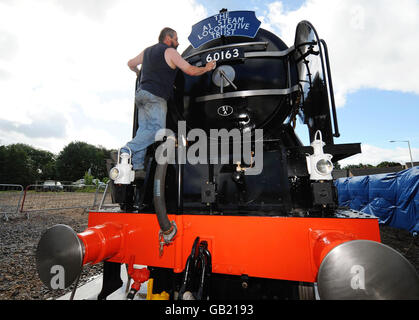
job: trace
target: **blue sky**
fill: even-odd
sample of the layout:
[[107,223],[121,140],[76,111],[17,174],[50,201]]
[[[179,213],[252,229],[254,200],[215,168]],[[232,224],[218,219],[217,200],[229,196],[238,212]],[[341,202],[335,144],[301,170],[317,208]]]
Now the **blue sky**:
[[352,141],[366,142],[382,148],[397,147],[395,146],[389,146],[389,140],[410,140],[411,144],[418,145],[419,129],[418,130],[419,100],[418,95],[393,91],[387,91],[372,89],[368,90],[362,90],[348,95],[346,106],[338,110],[338,114],[342,135],[341,139],[342,143],[348,143]]
[[[419,50],[419,0],[317,0],[251,1],[156,0],[149,2],[130,0],[46,0],[42,1],[22,0],[0,0],[0,144],[25,143],[57,153],[71,141],[83,141],[108,148],[119,148],[131,139],[134,84],[135,76],[126,66],[127,61],[147,46],[154,44],[160,29],[169,25],[178,31],[181,53],[189,44],[187,40],[192,25],[222,9],[255,11],[263,27],[275,33],[291,47],[297,23],[302,20],[308,20],[314,24],[320,36],[328,42],[341,136],[335,143],[362,143],[363,154],[348,159],[340,164],[361,163],[377,164],[382,161],[395,161],[403,163],[410,160],[406,143],[389,143],[388,140],[410,140],[414,159],[419,161],[419,82],[417,78],[419,67],[416,62]],[[296,129],[304,142],[308,142],[306,128],[300,126]]]

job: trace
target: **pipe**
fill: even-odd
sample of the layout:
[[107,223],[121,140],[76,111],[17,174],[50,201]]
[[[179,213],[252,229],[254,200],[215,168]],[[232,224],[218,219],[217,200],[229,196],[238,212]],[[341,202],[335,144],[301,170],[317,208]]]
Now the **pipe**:
[[[165,182],[168,165],[170,160],[175,158],[176,148],[173,146],[176,146],[176,141],[173,136],[169,136],[166,141],[162,144],[156,152],[156,160],[157,164],[154,181],[154,204],[159,225],[164,235],[171,234],[174,229],[174,225],[170,221],[167,215],[167,210],[165,200]],[[167,154],[165,157],[163,150],[167,150]]]
[[112,223],[105,223],[107,224],[92,227],[77,235],[81,241],[82,240],[84,247],[84,254],[83,265],[90,263],[92,264],[96,264],[100,262],[111,258],[120,252],[123,238],[122,226]]
[[163,232],[168,232],[171,228],[171,224],[169,219],[168,219],[166,206],[165,199],[165,182],[168,164],[167,162],[161,163],[157,161],[157,164],[154,181],[154,205],[158,221],[160,227]]
[[36,255],[36,264],[38,273],[41,280],[45,285],[51,289],[64,289],[69,287],[79,276],[83,265],[88,264],[96,264],[100,262],[116,256],[122,252],[124,239],[124,234],[122,226],[114,223],[106,223],[106,224],[95,226],[87,229],[83,232],[78,234],[70,227],[65,225],[56,225],[46,230],[43,234],[37,248]]
[[353,240],[353,236],[349,235],[336,231],[329,231],[323,232],[317,231],[312,234],[313,239],[316,239],[315,243],[313,247],[313,252],[314,262],[317,269],[320,268],[321,263],[328,253],[332,250],[337,246],[343,243]]

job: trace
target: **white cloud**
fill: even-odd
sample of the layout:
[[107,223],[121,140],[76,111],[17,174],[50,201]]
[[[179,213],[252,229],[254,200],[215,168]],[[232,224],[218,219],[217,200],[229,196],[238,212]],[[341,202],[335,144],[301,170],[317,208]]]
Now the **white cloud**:
[[41,1],[21,0],[21,1],[0,1],[0,119],[19,128],[27,128],[32,125],[39,127],[43,118],[48,121],[59,118],[67,120],[62,124],[65,137],[61,138],[57,135],[42,139],[30,136],[27,131],[8,130],[7,126],[0,127],[0,143],[5,144],[21,142],[58,153],[69,142],[77,140],[103,145],[109,148],[117,148],[123,145],[131,138],[135,80],[135,74],[127,68],[127,61],[138,54],[144,48],[157,42],[158,34],[163,27],[169,26],[178,31],[180,45],[178,49],[181,53],[188,45],[187,38],[194,23],[206,17],[206,12],[203,6],[196,4],[194,0],[169,1],[103,0],[49,0]]
[[383,90],[393,90],[419,94],[419,83],[416,78],[419,73],[419,66],[416,62],[419,49],[419,20],[419,0],[402,0],[398,1],[386,0],[307,0],[302,7],[294,11],[285,11],[282,2],[277,1],[270,4],[263,26],[278,33],[289,46],[293,44],[295,33],[295,29],[299,21],[308,20],[314,25],[319,34],[320,38],[325,39],[328,45],[337,105],[342,107],[345,103],[347,94],[362,88],[375,88]]
[[[409,152],[408,148],[397,147],[396,149],[386,149],[366,144],[361,144],[362,153],[351,157],[347,159],[340,161],[341,166],[343,167],[350,164],[366,164],[377,165],[382,162],[387,161],[397,162],[402,164],[409,163],[411,161]],[[411,149],[413,159],[419,159],[419,149]]]
[[[0,144],[25,143],[58,153],[69,142],[78,140],[111,148],[119,148],[131,138],[135,75],[127,67],[126,62],[146,47],[157,42],[158,34],[163,27],[170,26],[178,31],[181,52],[189,45],[187,38],[194,23],[208,16],[205,8],[192,0],[165,1],[109,0],[54,0],[34,1],[30,0],[10,1],[1,0],[0,5],[0,112]],[[416,60],[419,46],[419,1],[411,0],[392,1],[388,0],[308,0],[300,9],[286,12],[281,2],[273,2],[264,16],[258,18],[263,21],[263,27],[274,31],[290,46],[293,41],[297,23],[304,19],[313,22],[321,38],[327,41],[329,47],[335,91],[338,105],[344,105],[346,95],[360,88],[373,88],[414,92],[419,94],[419,83],[416,79],[419,69]],[[363,154],[349,158],[346,162],[355,163],[377,163],[388,160],[405,162],[409,160],[407,149],[386,150],[363,144]],[[32,126],[42,132],[40,127],[43,120],[47,123],[45,132],[50,132],[50,137],[37,137],[28,133],[28,129]],[[413,149],[413,158],[419,159],[418,149]],[[64,138],[57,130],[61,126]]]

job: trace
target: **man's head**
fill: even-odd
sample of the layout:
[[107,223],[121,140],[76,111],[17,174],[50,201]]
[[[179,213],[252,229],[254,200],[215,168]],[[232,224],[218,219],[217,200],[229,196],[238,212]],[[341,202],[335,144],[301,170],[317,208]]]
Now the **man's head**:
[[178,37],[176,31],[170,28],[166,27],[161,32],[159,36],[159,41],[160,43],[164,43],[173,48],[177,49],[178,45],[179,45],[178,41]]

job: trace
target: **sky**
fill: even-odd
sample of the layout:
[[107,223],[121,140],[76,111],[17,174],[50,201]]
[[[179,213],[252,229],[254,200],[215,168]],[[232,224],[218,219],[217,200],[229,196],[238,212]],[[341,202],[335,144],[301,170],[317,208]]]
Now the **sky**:
[[[277,1],[199,0],[154,1],[129,0],[0,0],[0,145],[23,143],[58,154],[71,141],[82,141],[109,149],[120,148],[131,139],[132,133],[135,74],[127,68],[127,61],[147,47],[156,43],[159,32],[164,27],[169,26],[178,31],[180,54],[189,46],[188,37],[194,24],[205,18],[218,13],[220,9],[254,11],[264,28],[277,34],[288,46],[292,46],[297,24],[302,20],[308,20],[315,26],[320,37],[328,43],[341,137],[335,143],[361,143],[362,153],[342,161],[341,165],[365,163],[376,165],[383,161],[410,162],[407,140],[410,141],[413,160],[419,161],[419,65],[417,61],[419,48],[419,0],[291,0]],[[309,144],[306,127],[299,125],[296,130],[305,144]]]

